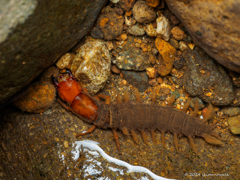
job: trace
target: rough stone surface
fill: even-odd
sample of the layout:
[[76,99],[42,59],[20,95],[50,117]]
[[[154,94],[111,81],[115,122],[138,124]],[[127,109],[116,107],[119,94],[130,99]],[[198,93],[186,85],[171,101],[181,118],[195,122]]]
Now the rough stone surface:
[[127,31],[129,32],[127,33],[137,36],[141,36],[145,34],[145,32],[143,28],[141,28],[137,23],[136,25],[130,26]]
[[135,2],[135,0],[121,0],[120,3],[120,5],[122,8],[123,9],[126,11],[129,11],[131,9]]
[[1,1],[1,14],[0,27],[4,26],[7,27],[3,21],[10,25],[8,29],[1,28],[0,57],[0,104],[7,101],[18,91],[25,86],[45,69],[51,65],[64,54],[68,51],[89,31],[101,9],[106,2],[106,0],[99,0],[95,1],[91,0],[76,0],[42,1],[20,1],[12,0],[10,1]]
[[120,52],[118,54],[117,52],[116,59],[112,62],[117,65],[117,67],[121,69],[128,70],[142,71],[146,69],[150,64],[149,58],[151,55],[145,52],[140,48],[135,46],[135,42],[134,39],[137,41],[142,39],[138,38],[135,38],[131,36],[128,36],[127,42],[123,45],[121,50],[117,50]]
[[227,107],[222,109],[223,114],[224,114],[231,117],[231,116],[235,116],[239,114],[240,114],[240,108],[238,107]]
[[73,62],[71,66],[71,70],[74,76],[87,88],[88,92],[92,94],[96,94],[99,90],[103,88],[110,74],[111,58],[108,50],[106,45],[100,40],[94,40],[88,39],[85,43],[85,44],[81,46],[77,52],[78,52],[73,60]]
[[162,37],[165,41],[169,41],[170,35],[170,31],[171,33],[170,28],[171,28],[169,20],[162,14],[156,19],[157,24],[157,28],[156,31],[158,35]]
[[186,36],[186,35],[183,30],[181,30],[178,26],[174,26],[176,27],[172,28],[171,33],[174,38],[179,41],[184,39]]
[[179,19],[185,26],[185,27],[191,35],[195,43],[199,46],[212,57],[221,64],[226,67],[236,72],[240,72],[240,52],[235,50],[240,47],[239,33],[240,34],[240,0],[232,0],[224,1],[220,0],[210,1],[206,1],[196,0],[192,1],[180,0],[166,0],[168,6],[171,10]]
[[235,98],[232,104],[230,105],[233,106],[240,106],[240,88],[235,88],[234,90],[234,94]]
[[159,62],[160,60],[158,67],[158,72],[161,76],[165,76],[170,73],[173,66],[176,51],[174,47],[173,47],[167,42],[159,38],[156,38],[155,43],[156,46],[159,52]]
[[114,11],[112,11],[110,12],[104,13],[100,15],[97,21],[97,22],[96,26],[100,28],[103,33],[105,41],[106,40],[111,40],[120,35],[121,33],[122,35],[124,19],[123,16],[119,15]]
[[233,134],[240,134],[240,115],[237,116],[228,118],[228,122],[229,126],[230,129]]
[[144,29],[148,36],[155,37],[157,36],[156,28],[154,28],[152,23],[148,24],[147,23],[144,27]]
[[153,8],[149,6],[148,5],[145,1],[137,1],[134,5],[132,11],[133,11],[133,15],[137,22],[142,23],[148,23],[155,20],[156,18],[156,14]]
[[142,72],[126,71],[122,71],[123,75],[123,76],[130,85],[131,83],[134,87],[138,88],[139,92],[144,92],[148,87],[148,77],[146,73],[147,72]]
[[204,52],[200,48],[196,48],[192,51],[190,50],[183,54],[187,65],[187,69],[184,75],[183,79],[184,85],[188,93],[192,96],[199,96],[203,101],[210,102],[215,105],[227,105],[233,102],[234,96],[233,90],[233,86],[230,78],[226,71],[219,65],[214,62],[212,58],[211,58]]

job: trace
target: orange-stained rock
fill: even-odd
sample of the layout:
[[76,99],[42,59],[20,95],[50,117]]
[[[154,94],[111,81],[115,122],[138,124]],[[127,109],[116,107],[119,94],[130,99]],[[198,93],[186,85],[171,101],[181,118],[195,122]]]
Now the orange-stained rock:
[[173,66],[175,55],[176,51],[174,47],[173,47],[167,42],[162,39],[156,37],[155,44],[159,52],[159,59],[158,72],[161,76],[165,76],[170,73],[171,70]]
[[36,82],[29,87],[27,94],[22,97],[19,99],[14,103],[17,107],[23,111],[26,111],[32,113],[41,113],[50,108],[54,102],[56,98],[56,89],[52,84],[48,82],[40,81],[41,82]]
[[182,30],[177,26],[175,26],[171,31],[171,33],[175,39],[179,41],[179,40],[183,40],[185,38],[183,37],[187,37],[186,36],[183,30]]
[[161,0],[147,0],[147,3],[149,6],[156,7],[159,5],[159,1]]
[[240,72],[240,51],[236,51],[240,46],[240,41],[239,37],[240,31],[240,20],[239,16],[240,8],[240,0],[229,0],[225,1],[221,0],[204,1],[200,0],[188,1],[184,0],[166,0],[167,4],[170,9],[184,25],[190,34],[193,39],[195,44],[199,46],[212,57],[221,64],[226,67],[236,72]]

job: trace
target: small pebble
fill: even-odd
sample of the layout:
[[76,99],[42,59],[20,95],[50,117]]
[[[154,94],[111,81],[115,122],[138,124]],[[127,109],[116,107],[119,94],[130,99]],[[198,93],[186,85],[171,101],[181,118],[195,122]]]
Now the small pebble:
[[152,7],[157,7],[159,5],[159,1],[161,0],[146,0],[147,4]]
[[230,129],[233,134],[240,134],[240,115],[237,116],[228,118],[228,124]]
[[64,147],[67,148],[69,147],[69,142],[67,141],[62,142],[64,143]]
[[118,74],[122,71],[115,65],[112,65],[111,67],[111,71],[116,74]]
[[62,69],[67,68],[70,63],[74,57],[74,55],[70,53],[67,53],[64,55],[57,61],[56,66],[60,69]]
[[136,36],[141,36],[145,34],[145,32],[143,28],[141,28],[137,23],[136,25],[130,26],[127,31],[128,33],[133,35]]
[[240,114],[240,108],[238,107],[226,107],[222,109],[223,114],[224,114],[231,117],[231,116],[235,116],[239,114]]
[[165,41],[169,41],[170,35],[170,25],[169,21],[165,16],[161,14],[156,20],[157,24],[157,28],[156,30],[157,34],[161,36]]
[[173,24],[174,25],[178,25],[180,21],[179,20],[176,16],[172,15],[170,19]]
[[146,71],[149,78],[155,78],[157,74],[157,70],[155,68],[149,67],[150,68],[146,68]]
[[143,1],[138,1],[134,4],[133,9],[133,15],[137,22],[142,23],[148,23],[154,21],[156,18],[156,14],[153,8],[148,6],[147,2]]
[[185,42],[184,41],[180,41],[179,44],[179,48],[181,51],[185,51],[189,49]]
[[177,40],[179,41],[185,39],[183,38],[187,36],[186,35],[183,30],[182,30],[177,26],[175,26],[171,31],[172,36]]

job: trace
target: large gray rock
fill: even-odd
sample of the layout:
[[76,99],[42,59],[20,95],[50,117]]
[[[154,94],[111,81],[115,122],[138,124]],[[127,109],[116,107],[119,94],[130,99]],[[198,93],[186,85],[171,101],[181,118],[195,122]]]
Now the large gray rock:
[[238,51],[240,44],[240,17],[240,0],[230,0],[226,1],[218,0],[211,1],[193,0],[166,0],[168,6],[175,15],[179,18],[186,28],[191,35],[195,43],[199,46],[212,57],[221,64],[229,69],[234,70],[232,71],[240,72],[240,51]]
[[0,104],[6,101],[18,91],[25,86],[45,69],[51,65],[60,57],[73,47],[89,30],[92,26],[101,9],[105,4],[107,0],[60,0],[56,1],[26,0],[1,0],[0,5],[0,78]]

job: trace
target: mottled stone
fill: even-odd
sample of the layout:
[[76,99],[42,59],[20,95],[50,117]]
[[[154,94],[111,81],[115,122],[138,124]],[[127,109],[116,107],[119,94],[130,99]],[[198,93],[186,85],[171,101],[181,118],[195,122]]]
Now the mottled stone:
[[178,41],[172,38],[169,40],[169,42],[175,49],[179,49],[179,45]]
[[192,96],[199,96],[203,100],[211,103],[215,105],[227,105],[233,102],[234,96],[232,83],[230,78],[227,73],[220,65],[215,63],[212,58],[211,58],[204,52],[200,48],[196,48],[192,51],[190,50],[183,54],[187,65],[187,69],[184,75],[183,82],[187,92]]
[[230,129],[233,134],[240,134],[240,115],[237,116],[228,118],[228,122],[229,126]]
[[155,37],[157,36],[156,28],[154,28],[152,23],[148,23],[150,24],[146,24],[144,27],[144,29],[148,36]]
[[101,30],[103,33],[105,41],[106,40],[111,40],[120,35],[121,33],[122,35],[124,19],[123,16],[116,14],[116,12],[114,11],[109,11],[111,12],[100,14],[100,15],[97,21],[97,25]]
[[142,23],[148,23],[154,21],[156,18],[156,14],[153,8],[148,6],[147,2],[143,1],[137,1],[134,5],[132,11],[133,11],[133,15],[137,22]]
[[142,71],[146,69],[150,64],[149,58],[150,54],[143,52],[143,51],[140,47],[136,47],[135,44],[134,39],[137,41],[141,41],[141,38],[135,38],[131,36],[128,36],[127,43],[124,43],[122,47],[121,45],[121,50],[119,49],[115,60],[113,60],[113,63],[117,65],[117,67],[121,69],[128,70]]
[[133,85],[134,87],[138,88],[139,92],[144,92],[148,87],[148,78],[146,72],[142,72],[126,71],[122,71],[124,77],[127,81],[128,83]]
[[108,50],[106,46],[103,41],[97,40],[92,40],[90,39],[83,45],[79,48],[71,66],[71,70],[74,75],[87,89],[89,93],[94,94],[98,92],[101,88],[103,88],[110,74],[111,58]]
[[240,108],[238,107],[226,107],[221,110],[223,113],[224,114],[231,117],[231,116],[235,116],[239,114],[240,114]]
[[61,57],[57,62],[56,65],[59,69],[63,69],[68,67],[70,63],[73,59],[75,55],[71,53],[67,53]]
[[178,26],[174,26],[176,27],[172,28],[171,33],[174,38],[179,41],[184,39],[185,36],[186,38],[186,35],[183,30],[181,30]]
[[157,27],[156,31],[158,35],[162,37],[165,41],[168,41],[170,37],[170,23],[168,19],[162,14],[156,19],[157,25]]
[[0,82],[0,104],[8,100],[18,91],[27,85],[45,69],[53,64],[63,55],[73,48],[76,43],[83,37],[85,36],[93,25],[101,9],[108,0],[98,0],[94,1],[84,0],[60,0],[56,1],[24,0],[2,0],[0,10],[1,14],[0,23]]
[[157,72],[156,68],[150,67],[148,68],[146,68],[146,72],[149,78],[156,78],[157,74]]
[[155,43],[156,46],[159,52],[159,59],[158,72],[161,76],[165,76],[170,73],[173,66],[176,51],[174,47],[173,47],[167,42],[159,38],[156,38]]
[[104,35],[102,31],[99,27],[94,27],[91,32],[91,37],[96,39],[100,39],[104,38]]
[[178,18],[184,25],[192,37],[194,41],[194,43],[200,47],[212,57],[221,64],[226,67],[236,72],[240,72],[240,51],[236,51],[240,46],[239,36],[240,32],[240,20],[239,16],[240,8],[240,0],[232,0],[224,1],[220,0],[208,1],[196,0],[192,1],[180,0],[166,0],[167,4],[170,9]]
[[200,98],[196,97],[195,98],[191,98],[190,105],[190,107],[194,109],[197,102],[198,102],[198,107],[199,109],[203,109],[205,106],[203,102]]
[[136,24],[136,20],[135,19],[131,17],[125,16],[125,25],[127,26],[131,26],[135,24]]
[[180,54],[181,55],[176,55],[176,56],[174,60],[174,67],[178,69],[184,68],[182,67],[184,66],[186,62],[183,56]]
[[135,0],[120,0],[120,4],[121,8],[125,10],[125,11],[129,11],[131,9],[135,2]]
[[127,30],[128,33],[133,35],[136,36],[141,36],[145,34],[145,32],[143,28],[138,25],[140,24],[135,24],[137,25],[130,26]]
[[181,51],[185,51],[189,49],[187,45],[184,41],[180,41],[179,44],[179,48]]
[[148,0],[146,1],[149,6],[153,7],[157,7],[159,5],[159,1],[161,0]]

